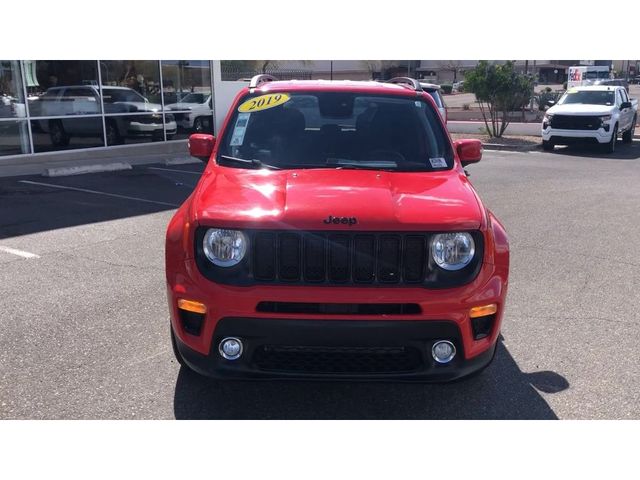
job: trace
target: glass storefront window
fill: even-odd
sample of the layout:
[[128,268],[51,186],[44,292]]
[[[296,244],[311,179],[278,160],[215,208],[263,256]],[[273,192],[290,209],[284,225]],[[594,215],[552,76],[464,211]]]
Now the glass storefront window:
[[102,121],[100,116],[92,117],[66,118],[31,120],[31,128],[35,153],[72,149],[97,147],[104,146],[104,139]]
[[165,110],[174,113],[178,128],[176,139],[188,138],[191,133],[213,133],[212,113],[213,109],[210,62],[205,60],[169,60],[162,61],[163,93]]
[[21,118],[26,116],[24,97],[24,93],[19,66],[19,61],[11,60],[0,60],[0,118]]
[[56,116],[101,114],[98,90],[98,80],[96,62],[87,60],[79,61],[36,60],[23,62],[28,99],[29,116]]
[[30,153],[29,139],[28,135],[27,122],[24,120],[5,120],[0,122],[0,156],[23,154]]
[[163,113],[155,113],[152,114],[110,115],[105,118],[105,123],[107,135],[107,145],[142,143],[160,141],[164,141],[164,127],[166,131],[167,140],[171,140],[176,133],[176,122],[172,115],[166,115],[166,123],[163,124]]
[[213,133],[214,128],[211,61],[205,60],[0,60],[0,156],[90,148],[188,138],[192,132]]
[[161,102],[159,61],[151,60],[104,60],[99,61],[101,77],[103,87],[125,87],[138,93],[150,103],[160,104]]

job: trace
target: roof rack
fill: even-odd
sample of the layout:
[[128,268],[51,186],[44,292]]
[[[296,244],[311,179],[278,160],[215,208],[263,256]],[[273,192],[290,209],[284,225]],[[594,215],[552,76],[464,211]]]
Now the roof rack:
[[386,81],[385,83],[390,83],[402,85],[406,85],[412,88],[413,90],[421,92],[423,90],[419,82],[415,79],[407,77],[396,77]]
[[252,77],[250,81],[249,88],[256,88],[263,84],[264,83],[266,83],[279,80],[275,77],[267,74],[260,74],[253,77]]

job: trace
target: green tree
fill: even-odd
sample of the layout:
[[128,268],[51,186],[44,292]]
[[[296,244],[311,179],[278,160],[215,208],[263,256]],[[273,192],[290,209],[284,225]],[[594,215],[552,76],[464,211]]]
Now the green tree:
[[465,77],[465,90],[474,93],[482,114],[488,132],[491,137],[502,137],[509,123],[509,112],[516,110],[521,110],[531,97],[533,90],[533,76],[521,74],[515,71],[513,62],[509,61],[501,65],[491,64],[486,61],[480,61],[475,69],[469,71]]

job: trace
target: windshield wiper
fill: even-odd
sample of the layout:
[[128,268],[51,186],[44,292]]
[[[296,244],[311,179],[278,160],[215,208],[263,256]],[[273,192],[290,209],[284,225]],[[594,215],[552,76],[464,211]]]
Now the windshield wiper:
[[266,164],[261,161],[257,159],[246,159],[225,155],[220,155],[220,158],[227,160],[233,161],[239,163],[250,165],[257,168],[264,168],[276,170],[280,170],[280,168],[269,164]]
[[356,170],[374,170],[389,171],[393,171],[397,170],[397,167],[385,166],[362,165],[354,164],[342,164],[334,167],[335,169]]

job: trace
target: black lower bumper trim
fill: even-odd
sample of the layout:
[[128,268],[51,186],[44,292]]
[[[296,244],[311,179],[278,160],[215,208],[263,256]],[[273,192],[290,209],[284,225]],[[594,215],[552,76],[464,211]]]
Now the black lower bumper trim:
[[558,145],[595,145],[599,144],[598,140],[594,137],[571,137],[552,135],[549,140],[551,144]]
[[[209,355],[199,354],[177,339],[177,347],[186,364],[198,373],[220,379],[297,379],[342,380],[388,380],[413,382],[441,382],[454,380],[475,372],[487,366],[493,358],[495,345],[473,359],[465,360],[459,328],[453,321],[438,321],[304,320],[247,318],[225,318],[218,323]],[[218,353],[218,343],[225,337],[240,337],[244,344],[243,355],[237,361],[224,360]],[[457,354],[450,363],[442,365],[435,362],[431,356],[431,347],[436,340],[449,340],[456,346]]]

